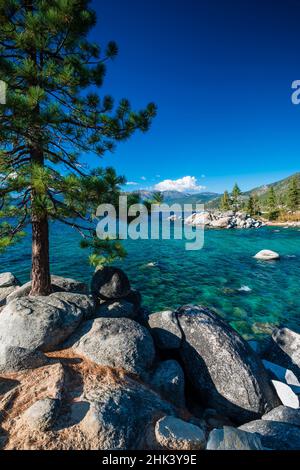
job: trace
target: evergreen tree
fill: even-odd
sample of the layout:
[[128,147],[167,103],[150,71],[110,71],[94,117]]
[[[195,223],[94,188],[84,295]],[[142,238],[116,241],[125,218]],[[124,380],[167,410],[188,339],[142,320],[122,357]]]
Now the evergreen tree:
[[294,212],[298,210],[300,202],[300,195],[299,182],[297,177],[296,176],[290,179],[287,196],[287,206],[290,211]]
[[260,214],[260,209],[259,200],[256,194],[253,194],[252,196],[251,194],[248,200],[247,207],[246,209],[250,216],[252,217],[256,216]]
[[238,209],[239,201],[239,199],[242,193],[237,183],[234,186],[234,187],[231,194],[232,198],[233,205],[236,211]]
[[103,83],[107,61],[117,56],[117,45],[112,42],[104,49],[88,40],[88,34],[97,21],[89,0],[0,0],[0,79],[7,84],[6,104],[0,106],[0,215],[4,221],[0,225],[0,236],[2,250],[18,239],[27,225],[32,224],[32,295],[48,295],[51,291],[49,261],[49,220],[57,220],[78,229],[83,237],[82,246],[95,250],[94,262],[100,252],[112,258],[122,252],[120,245],[98,240],[91,224],[95,208],[102,202],[115,202],[124,179],[118,177],[113,169],[91,169],[80,160],[83,153],[87,159],[93,154],[100,156],[113,149],[116,143],[128,139],[136,130],[147,131],[156,111],[154,103],[139,112],[132,112],[129,101],[124,98],[115,108],[112,97],[105,96],[100,99],[96,91]]
[[275,191],[273,186],[272,185],[269,189],[267,196],[268,218],[269,217],[270,220],[275,220],[278,218],[279,212],[277,204],[277,200]]
[[220,208],[221,210],[226,211],[230,210],[231,206],[231,203],[228,191],[225,191],[221,199]]

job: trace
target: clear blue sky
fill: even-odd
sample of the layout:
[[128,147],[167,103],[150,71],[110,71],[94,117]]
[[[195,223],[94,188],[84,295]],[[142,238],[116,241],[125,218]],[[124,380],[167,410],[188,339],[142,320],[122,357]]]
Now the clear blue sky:
[[222,191],[238,181],[243,190],[288,176],[300,169],[300,107],[291,104],[291,82],[300,78],[300,3],[296,0],[127,0],[97,0],[92,3],[98,14],[98,24],[91,37],[102,45],[112,39],[119,44],[119,56],[108,67],[106,82],[101,93],[108,93],[117,98],[128,97],[134,108],[140,108],[150,101],[156,102],[159,108],[157,117],[149,133],[136,135],[129,141],[119,146],[115,153],[104,158],[104,164],[111,164],[130,181],[138,183],[136,187],[149,187],[166,179],[176,180],[185,176],[193,176],[210,191]]

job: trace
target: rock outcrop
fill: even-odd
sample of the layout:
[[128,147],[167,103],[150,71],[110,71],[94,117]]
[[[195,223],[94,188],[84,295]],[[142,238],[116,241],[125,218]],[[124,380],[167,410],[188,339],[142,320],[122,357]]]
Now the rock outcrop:
[[195,389],[200,401],[205,405],[216,409],[230,418],[241,423],[260,417],[268,411],[280,404],[263,365],[247,343],[227,324],[213,312],[206,308],[195,306],[186,306],[173,313],[154,314],[154,318],[150,317],[149,321],[157,346],[169,349],[178,348],[178,352],[183,362],[186,374]]
[[[134,450],[145,449],[175,451],[214,449],[223,450],[300,449],[299,401],[294,410],[281,405],[274,389],[283,386],[288,388],[298,400],[299,384],[296,374],[275,362],[261,361],[258,355],[222,318],[207,308],[196,306],[186,306],[174,311],[159,312],[151,315],[143,308],[139,293],[132,291],[127,276],[120,270],[106,269],[95,275],[93,295],[87,295],[85,284],[69,279],[51,278],[58,291],[46,297],[19,296],[8,303],[0,314],[0,448],[8,449],[87,450]],[[278,357],[287,359],[297,368],[298,338],[295,332],[281,330],[280,334],[275,332],[271,341],[275,345]],[[269,343],[262,347],[254,348],[263,356],[271,349]],[[2,276],[2,283],[15,282],[13,276]],[[1,289],[16,288],[15,284]]]
[[242,229],[259,228],[263,226],[263,223],[259,220],[253,218],[249,215],[243,212],[237,212],[229,211],[225,212],[217,211],[205,211],[200,213],[195,213],[185,219],[184,223],[188,225],[197,226],[201,226],[210,228],[225,229]]

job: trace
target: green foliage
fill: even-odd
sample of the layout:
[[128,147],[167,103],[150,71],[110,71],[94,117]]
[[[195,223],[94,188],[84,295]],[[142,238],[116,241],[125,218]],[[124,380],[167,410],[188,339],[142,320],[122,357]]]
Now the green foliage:
[[224,211],[226,211],[230,210],[231,206],[231,202],[228,191],[225,191],[221,199],[220,205],[220,209]]
[[234,209],[237,210],[239,205],[239,199],[242,193],[237,183],[235,183],[235,184],[232,191],[231,195],[232,199],[232,204]]
[[297,177],[293,177],[290,181],[289,183],[287,195],[287,206],[290,211],[294,212],[298,210],[300,203],[300,191],[298,179]]
[[147,131],[156,113],[156,106],[152,103],[139,111],[133,111],[128,100],[123,99],[115,105],[112,97],[98,95],[105,78],[107,62],[115,58],[118,52],[118,46],[112,41],[104,49],[88,40],[90,31],[96,22],[95,12],[91,9],[89,0],[0,0],[0,79],[8,84],[6,105],[0,105],[0,202],[1,216],[5,221],[0,224],[1,247],[5,248],[18,239],[20,233],[31,222],[33,213],[47,215],[48,219],[56,220],[76,228],[89,243],[84,245],[91,249],[93,263],[102,261],[102,255],[110,259],[123,253],[117,244],[105,243],[97,244],[94,239],[93,220],[96,207],[103,202],[117,204],[120,187],[125,181],[123,177],[119,177],[112,168],[91,170],[89,164],[93,154],[101,157],[108,151],[113,151],[117,143],[126,140],[136,131]]
[[247,204],[247,209],[246,209],[250,216],[253,217],[260,215],[260,209],[259,200],[256,194],[252,195],[250,195]]

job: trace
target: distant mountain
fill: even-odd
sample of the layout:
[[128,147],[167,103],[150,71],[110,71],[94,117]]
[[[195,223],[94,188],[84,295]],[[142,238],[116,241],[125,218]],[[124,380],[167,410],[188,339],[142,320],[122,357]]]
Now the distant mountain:
[[[191,193],[187,193],[189,192],[184,193],[179,191],[163,191],[162,193],[164,197],[164,203],[171,205],[176,203],[179,204],[203,204],[209,201],[218,197],[220,194],[211,192]],[[151,199],[156,191],[142,190],[134,192],[139,194],[142,200]]]
[[[273,187],[277,196],[278,197],[283,200],[285,199],[290,182],[292,178],[297,177],[299,181],[299,187],[300,185],[300,172],[292,175],[282,180],[257,187],[249,191],[242,193],[241,198],[247,201],[250,195],[256,195],[258,198],[262,207],[265,205],[267,200],[269,189]],[[208,202],[207,208],[218,208],[221,200],[221,196],[213,199]]]

